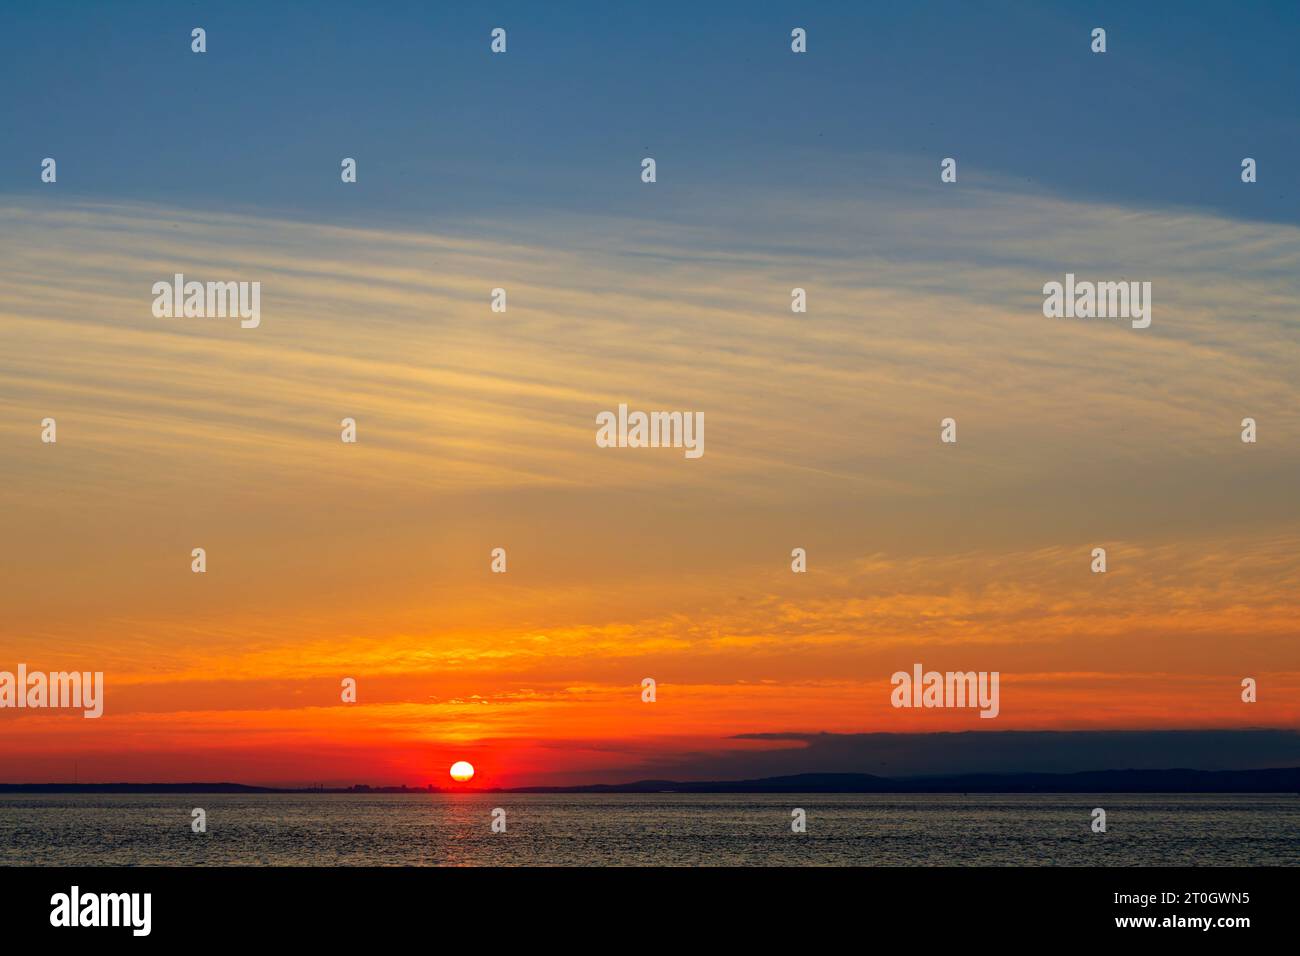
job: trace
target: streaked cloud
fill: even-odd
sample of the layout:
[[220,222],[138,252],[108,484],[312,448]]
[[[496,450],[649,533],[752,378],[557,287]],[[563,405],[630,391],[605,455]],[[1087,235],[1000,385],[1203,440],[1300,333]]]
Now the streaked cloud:
[[[750,731],[891,728],[880,690],[903,659],[1004,670],[1007,718],[1015,727],[1229,725],[1242,721],[1224,673],[1271,680],[1252,720],[1294,724],[1296,675],[1300,451],[1300,230],[1188,212],[1074,203],[977,181],[955,193],[865,189],[853,198],[689,197],[658,221],[603,217],[462,221],[435,231],[337,226],[148,206],[7,201],[0,209],[5,265],[0,271],[0,570],[12,587],[0,638],[6,661],[106,669],[117,715],[96,727],[24,717],[33,746],[117,748],[129,737],[146,751],[220,744],[259,753],[338,736],[341,748],[426,748],[441,740],[591,740],[595,726],[653,749]],[[1040,287],[1066,273],[1153,281],[1153,327],[1042,318]],[[594,415],[619,403],[706,412],[706,456],[597,450]],[[262,281],[262,328],[242,331],[234,321],[153,318],[150,285],[173,275]],[[649,727],[631,689],[649,672],[676,689],[669,705]],[[369,704],[352,715],[332,702],[340,675],[361,676]],[[510,549],[511,573],[489,576],[486,555],[494,545]],[[1112,572],[1088,574],[1087,552],[1107,546]],[[56,448],[35,440],[43,416],[60,420]],[[809,548],[811,573],[789,574],[791,546]],[[1259,446],[1236,440],[1244,415],[1260,420]],[[939,445],[938,420],[958,418],[959,444]],[[790,287],[809,289],[810,314],[789,313]],[[188,573],[192,546],[209,548],[209,574]],[[341,417],[358,419],[360,444],[338,442]],[[509,313],[488,311],[492,287],[508,288]]]

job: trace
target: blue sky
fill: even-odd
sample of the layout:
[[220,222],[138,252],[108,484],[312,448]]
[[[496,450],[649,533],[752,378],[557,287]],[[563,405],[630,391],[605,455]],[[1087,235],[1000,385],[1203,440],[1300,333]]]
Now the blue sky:
[[[867,184],[938,187],[937,161],[954,155],[963,179],[1127,205],[1203,207],[1233,218],[1297,222],[1300,202],[1290,169],[1300,151],[1300,59],[1292,55],[1300,14],[1296,4],[645,3],[387,4],[381,10],[326,2],[285,6],[247,3],[7,4],[0,53],[7,79],[0,103],[0,191],[35,194],[41,158],[59,160],[60,195],[266,211],[325,221],[476,219],[549,212],[632,212],[660,218],[731,188],[787,195],[847,195]],[[659,182],[653,194],[636,188],[641,156],[658,160]],[[360,160],[358,189],[339,190],[338,165],[344,155]],[[1243,188],[1237,168],[1247,154],[1259,161],[1260,183]],[[491,56],[487,34],[497,25],[510,31],[507,55]],[[798,24],[809,31],[809,54],[789,53],[789,30]],[[199,24],[208,31],[208,54],[190,53],[189,30]],[[1091,54],[1088,34],[1095,25],[1108,29],[1108,53]]]
[[[325,763],[355,778],[425,782],[472,742],[537,741],[537,753],[480,769],[540,781],[564,751],[570,780],[634,776],[754,744],[740,735],[833,732],[847,739],[777,757],[766,769],[877,753],[850,734],[969,729],[972,713],[920,717],[891,708],[889,675],[903,667],[1003,672],[1002,730],[1293,727],[1300,723],[1300,511],[1300,233],[1291,167],[1298,152],[1296,6],[919,4],[530,5],[361,11],[330,4],[5,6],[0,50],[0,578],[12,584],[0,637],[5,660],[62,666],[74,650],[113,679],[112,715],[93,731],[60,719],[8,737],[4,764],[55,778],[75,753],[85,774],[160,779],[330,780]],[[593,443],[595,415],[623,403],[707,414],[706,457],[607,454]],[[1152,282],[1152,326],[1044,318],[1041,289],[1065,275]],[[261,283],[262,324],[161,319],[151,311],[153,283],[176,274]],[[369,723],[361,731],[333,705],[341,674],[363,673]],[[649,674],[667,688],[646,724],[636,687]],[[508,592],[484,560],[495,545],[510,547]],[[196,585],[188,561],[196,544],[208,548],[213,572]],[[1245,750],[1215,737],[1216,753],[1273,759],[1295,749]],[[57,448],[36,440],[44,417],[58,418]],[[960,445],[939,442],[940,421],[960,420]],[[810,53],[789,52],[791,27],[807,27]],[[488,52],[493,26],[510,31],[506,56]],[[942,157],[959,159],[959,183],[939,182]],[[42,157],[59,160],[58,184],[39,183]],[[359,160],[359,183],[340,183],[341,157]],[[1241,157],[1259,160],[1259,183],[1240,183]],[[1108,29],[1109,53],[1089,52],[1092,27]],[[344,415],[360,423],[357,445],[338,440]],[[806,578],[788,564],[796,544],[813,561]],[[190,53],[191,27],[207,29],[209,53]],[[1248,674],[1263,690],[1248,708],[1238,694]],[[1104,577],[1088,567],[1095,546],[1111,553]],[[659,161],[655,185],[639,182],[644,155]],[[509,288],[509,313],[489,309],[495,287]],[[1259,443],[1240,440],[1245,417],[1259,420]],[[808,290],[808,313],[791,311],[793,288]]]

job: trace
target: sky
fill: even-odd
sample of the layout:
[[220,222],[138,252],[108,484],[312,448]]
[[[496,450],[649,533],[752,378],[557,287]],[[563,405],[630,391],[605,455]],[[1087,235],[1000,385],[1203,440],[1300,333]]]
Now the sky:
[[[1294,766],[1300,683],[1300,207],[1289,170],[1299,146],[1294,4],[1166,5],[937,4],[507,5],[474,8],[135,4],[8,5],[0,58],[0,668],[103,670],[105,716],[0,710],[0,781],[105,780],[444,784],[452,760],[471,759],[484,787],[843,770],[910,773],[1176,765]],[[1065,276],[1152,282],[1153,325],[1043,318],[1042,285]],[[262,324],[153,316],[151,286],[174,275],[262,282]],[[619,406],[705,412],[706,453],[596,447],[595,414]],[[1001,673],[1001,714],[890,707],[891,673],[924,667]],[[808,53],[790,53],[792,27],[808,30]],[[358,443],[339,441],[341,418],[357,419]],[[938,441],[944,417],[958,420],[957,444]],[[208,53],[190,52],[192,27],[207,29]],[[957,158],[958,182],[940,183],[942,158]],[[808,289],[808,313],[790,312],[794,286]],[[357,183],[340,182],[341,158],[357,159]],[[1093,27],[1107,28],[1107,53],[1089,51]],[[44,417],[58,420],[57,444],[39,441]],[[808,573],[791,573],[792,548],[807,549]],[[509,35],[504,56],[488,51],[495,26]],[[1239,440],[1245,416],[1258,420],[1258,443]],[[1107,548],[1108,572],[1090,572],[1094,547]],[[1245,156],[1258,161],[1258,183],[1240,182]],[[208,571],[190,573],[193,547],[206,548]],[[508,289],[507,313],[490,311],[494,287]],[[1242,678],[1258,680],[1258,702],[1241,701]],[[507,549],[508,573],[490,572],[495,547]],[[40,182],[45,156],[57,159],[57,183]],[[656,158],[657,182],[640,181],[644,156]],[[339,700],[346,677],[357,680],[357,703]]]

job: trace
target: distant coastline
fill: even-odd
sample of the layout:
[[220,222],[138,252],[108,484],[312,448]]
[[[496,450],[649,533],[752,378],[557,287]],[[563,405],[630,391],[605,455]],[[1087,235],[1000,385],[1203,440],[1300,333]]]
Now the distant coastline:
[[641,780],[627,783],[505,788],[456,788],[354,785],[349,787],[270,787],[221,782],[157,783],[44,783],[0,784],[0,794],[179,794],[202,793],[251,794],[356,794],[505,793],[567,794],[634,793],[880,793],[884,794],[997,793],[1300,793],[1300,767],[1253,770],[1203,771],[1189,769],[1088,771],[1075,773],[970,774],[949,776],[893,778],[853,773],[815,773],[731,781]]

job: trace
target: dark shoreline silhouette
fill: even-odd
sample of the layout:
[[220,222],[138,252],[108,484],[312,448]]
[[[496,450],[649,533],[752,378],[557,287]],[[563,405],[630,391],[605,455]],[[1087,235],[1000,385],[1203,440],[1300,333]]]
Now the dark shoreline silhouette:
[[1253,770],[1204,771],[1187,769],[1089,771],[1073,773],[966,774],[949,776],[890,778],[858,773],[813,773],[730,781],[641,780],[627,783],[505,788],[454,788],[356,785],[349,787],[264,787],[222,782],[204,783],[54,783],[0,784],[0,793],[14,794],[95,793],[145,794],[219,793],[246,794],[288,793],[369,794],[422,794],[447,792],[580,794],[585,793],[879,793],[883,794],[1002,793],[1300,793],[1300,767]]

